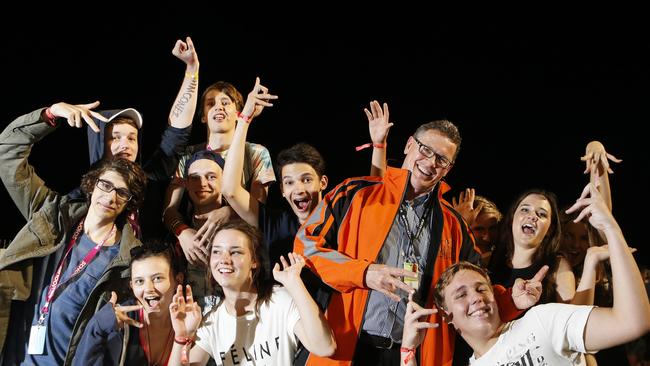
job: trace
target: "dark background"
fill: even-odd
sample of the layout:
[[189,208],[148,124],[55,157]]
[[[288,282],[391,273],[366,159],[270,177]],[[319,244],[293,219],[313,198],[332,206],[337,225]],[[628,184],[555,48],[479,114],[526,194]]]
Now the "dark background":
[[[530,187],[542,187],[556,192],[563,206],[576,199],[588,179],[580,158],[588,141],[598,139],[624,163],[612,166],[615,172],[611,177],[615,213],[631,246],[639,248],[638,260],[650,264],[646,236],[648,193],[648,153],[646,137],[650,78],[648,27],[633,8],[618,12],[603,9],[600,15],[568,15],[559,11],[534,18],[528,10],[517,16],[451,15],[396,3],[393,9],[351,14],[345,6],[330,4],[320,9],[264,7],[247,4],[230,8],[216,2],[151,3],[147,9],[133,10],[134,3],[108,3],[75,6],[21,3],[2,13],[4,75],[2,119],[4,125],[24,113],[61,101],[77,104],[100,100],[103,108],[135,107],[144,114],[144,154],[146,158],[158,142],[185,70],[182,63],[170,54],[176,39],[192,36],[201,61],[200,90],[218,79],[232,82],[245,96],[252,87],[256,75],[281,99],[254,121],[248,140],[265,145],[274,157],[280,150],[302,140],[316,146],[327,159],[331,188],[346,177],[368,174],[370,149],[355,153],[354,147],[369,141],[364,109],[372,99],[388,102],[394,126],[389,137],[389,157],[399,166],[405,141],[419,124],[444,117],[457,123],[464,139],[458,162],[447,178],[456,195],[464,187],[475,187],[479,193],[493,199],[504,212],[518,194]],[[88,163],[85,133],[65,126],[36,146],[31,161],[48,184],[63,193],[76,186]],[[0,238],[9,238],[25,223],[3,189],[0,198],[4,213]],[[205,128],[195,120],[194,143],[205,139]],[[85,6],[96,10],[79,12]]]

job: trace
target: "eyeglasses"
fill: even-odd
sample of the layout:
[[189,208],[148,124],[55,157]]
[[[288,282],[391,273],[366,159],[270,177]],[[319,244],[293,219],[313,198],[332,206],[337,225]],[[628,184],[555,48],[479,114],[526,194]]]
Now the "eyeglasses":
[[412,136],[414,140],[418,145],[420,153],[426,157],[429,158],[435,157],[434,161],[437,166],[444,169],[450,166],[453,163],[449,159],[435,152],[433,149],[419,141],[415,136]]
[[110,182],[102,179],[98,179],[96,183],[96,187],[102,191],[108,193],[115,191],[118,197],[125,202],[129,201],[134,196],[125,188],[117,188]]

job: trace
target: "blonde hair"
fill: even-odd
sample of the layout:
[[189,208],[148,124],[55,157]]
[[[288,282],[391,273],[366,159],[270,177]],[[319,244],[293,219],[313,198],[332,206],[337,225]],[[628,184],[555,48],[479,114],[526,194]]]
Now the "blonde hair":
[[481,267],[466,261],[461,261],[447,268],[441,275],[438,280],[434,289],[433,296],[434,301],[437,308],[440,309],[446,310],[444,291],[456,274],[462,270],[468,270],[476,272],[486,279],[487,283],[491,289],[492,285],[489,276],[486,270]]
[[475,205],[482,204],[481,213],[489,214],[495,217],[498,223],[502,220],[503,214],[500,212],[495,203],[483,196],[477,195],[474,197]]

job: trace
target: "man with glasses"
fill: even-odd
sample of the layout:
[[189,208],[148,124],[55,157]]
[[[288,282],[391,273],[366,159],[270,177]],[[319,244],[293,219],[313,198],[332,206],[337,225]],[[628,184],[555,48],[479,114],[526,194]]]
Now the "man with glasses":
[[[442,196],[449,188],[442,180],[450,171],[460,150],[461,138],[456,126],[448,120],[438,120],[421,125],[407,141],[404,150],[405,158],[401,169],[388,167],[383,178],[367,177],[347,179],[327,194],[300,229],[296,237],[294,251],[307,256],[309,268],[334,290],[327,309],[327,318],[335,334],[338,347],[335,355],[327,359],[310,355],[307,365],[351,364],[366,365],[397,365],[400,361],[400,346],[408,294],[413,294],[417,302],[432,307],[432,287],[443,270],[462,259],[479,264],[480,256],[474,246],[474,241],[461,217]],[[453,331],[443,325],[438,329],[429,329],[419,352],[420,365],[441,365],[451,361],[453,352]],[[436,314],[428,321],[443,324]],[[528,307],[523,302],[517,301],[517,307]],[[506,294],[505,307],[512,304]]]
[[101,179],[97,179],[96,187],[106,193],[110,193],[115,191],[117,196],[118,200],[122,200],[124,202],[130,201],[133,196],[127,188],[117,188],[109,181]]
[[147,178],[139,165],[127,159],[106,159],[95,165],[81,180],[81,195],[61,195],[47,187],[29,163],[28,159],[34,144],[58,128],[56,118],[66,119],[71,126],[82,127],[82,121],[93,125],[92,116],[105,121],[104,117],[93,111],[100,102],[82,105],[58,103],[47,109],[40,109],[15,119],[0,135],[0,177],[13,200],[27,222],[6,249],[0,249],[0,365],[28,364],[49,365],[66,365],[70,364],[87,323],[102,303],[109,299],[111,291],[122,292],[130,258],[130,249],[141,245],[127,219],[141,204],[144,198]]

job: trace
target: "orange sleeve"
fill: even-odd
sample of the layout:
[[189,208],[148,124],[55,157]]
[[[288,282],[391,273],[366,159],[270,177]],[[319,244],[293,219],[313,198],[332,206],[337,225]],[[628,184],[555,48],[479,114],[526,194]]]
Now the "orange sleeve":
[[503,322],[508,322],[517,318],[526,311],[525,310],[521,310],[516,307],[512,299],[512,288],[507,289],[500,285],[493,285],[495,299],[498,305],[499,310],[499,314]]

